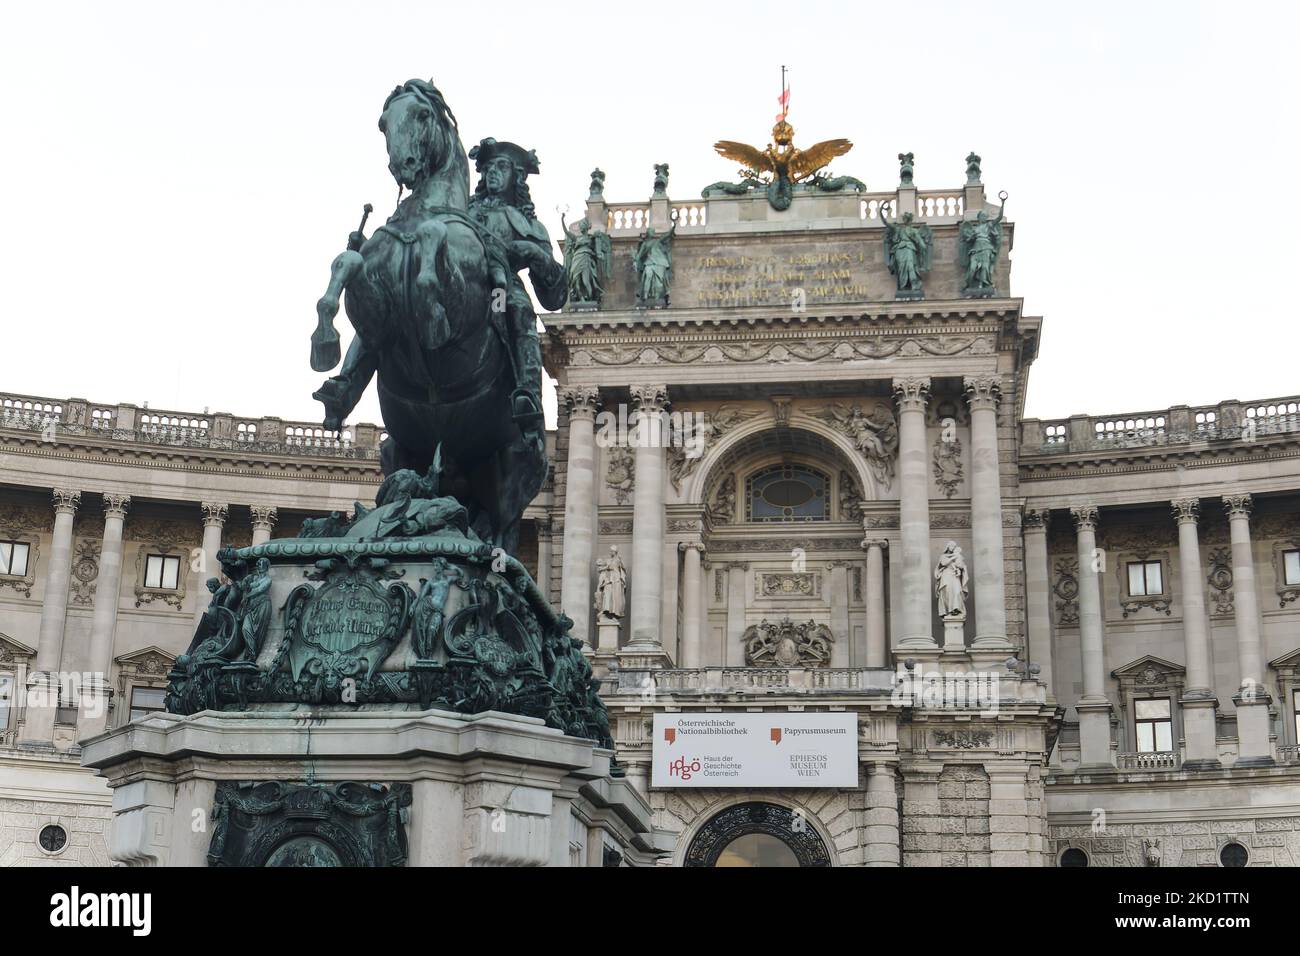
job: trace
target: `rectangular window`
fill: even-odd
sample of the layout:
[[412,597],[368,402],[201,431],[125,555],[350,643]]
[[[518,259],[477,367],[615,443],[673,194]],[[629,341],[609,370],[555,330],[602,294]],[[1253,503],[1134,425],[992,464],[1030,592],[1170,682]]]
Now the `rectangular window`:
[[1282,553],[1283,567],[1283,580],[1285,585],[1300,585],[1300,550],[1287,550]]
[[1135,711],[1138,751],[1143,753],[1160,752],[1169,752],[1173,750],[1171,703],[1169,699],[1146,699],[1135,701]]
[[8,729],[10,720],[10,714],[13,707],[13,696],[14,678],[12,674],[0,674],[0,734]]
[[148,555],[146,560],[145,587],[150,588],[173,590],[178,587],[180,558],[176,556],[156,555]]
[[0,575],[25,576],[27,572],[29,553],[29,545],[25,543],[12,541],[0,541]]
[[1149,561],[1129,562],[1127,566],[1128,576],[1128,591],[1130,596],[1136,597],[1163,594],[1163,589],[1161,561]]
[[131,692],[131,703],[129,720],[150,713],[163,711],[166,694],[166,688],[134,687]]

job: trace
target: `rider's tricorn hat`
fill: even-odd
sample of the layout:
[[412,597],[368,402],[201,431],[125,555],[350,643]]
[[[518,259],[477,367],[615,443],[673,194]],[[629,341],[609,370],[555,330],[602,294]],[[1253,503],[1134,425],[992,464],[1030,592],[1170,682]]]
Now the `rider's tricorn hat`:
[[500,156],[510,159],[517,168],[523,171],[525,176],[539,173],[538,159],[534,150],[525,150],[515,143],[498,141],[489,137],[480,141],[478,145],[470,149],[468,156],[475,161],[475,167],[478,172],[482,173],[488,163]]

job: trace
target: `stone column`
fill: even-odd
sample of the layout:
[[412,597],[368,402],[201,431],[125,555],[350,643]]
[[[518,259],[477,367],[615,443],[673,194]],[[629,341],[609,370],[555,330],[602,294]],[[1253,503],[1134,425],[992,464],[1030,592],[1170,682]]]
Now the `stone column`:
[[683,621],[681,651],[678,666],[684,668],[699,668],[702,663],[702,620],[703,616],[702,599],[704,586],[702,565],[703,545],[699,541],[679,542],[678,547],[683,555],[682,587],[683,605]]
[[661,416],[668,404],[666,387],[661,385],[632,387],[632,407],[637,414],[633,511],[630,618],[630,639],[626,649],[638,653],[663,653],[661,623],[663,575],[663,542],[665,530],[664,489],[664,449],[667,437]]
[[537,585],[549,603],[550,597],[552,547],[552,530],[549,515],[537,521]]
[[904,792],[902,824],[902,850],[904,866],[942,866],[942,826],[939,790],[939,776],[943,769],[942,764],[926,762],[903,767]]
[[899,407],[899,456],[902,599],[898,645],[900,649],[937,651],[932,629],[929,499],[929,465],[926,444],[926,408],[929,397],[930,378],[894,379],[893,386]]
[[207,608],[210,596],[206,589],[206,581],[213,577],[221,577],[221,570],[217,554],[221,547],[222,533],[228,514],[228,506],[224,503],[205,501],[200,504],[203,517],[202,550],[202,566],[198,569],[194,617],[195,627]]
[[1186,498],[1172,501],[1173,514],[1178,526],[1180,581],[1187,681],[1180,703],[1186,749],[1184,770],[1220,769],[1221,765],[1217,755],[1215,717],[1217,705],[1212,686],[1207,620],[1204,599],[1205,578],[1202,573],[1198,536],[1199,498]]
[[743,636],[746,626],[747,587],[749,564],[745,562],[727,564],[728,577],[726,641],[720,663],[725,667],[744,666]]
[[272,530],[278,516],[276,507],[255,505],[250,507],[252,519],[252,545],[256,546],[269,540],[271,536]]
[[1045,683],[1048,697],[1054,696],[1052,646],[1051,636],[1050,575],[1047,548],[1047,532],[1050,521],[1050,510],[1025,509],[1023,524],[1028,650],[1028,661],[1040,665],[1038,678]]
[[864,864],[869,867],[898,867],[900,863],[900,826],[894,764],[879,761],[867,763],[866,816],[863,835],[864,849]]
[[1080,726],[1081,758],[1080,770],[1114,766],[1110,740],[1110,703],[1105,694],[1104,639],[1101,594],[1096,548],[1096,531],[1099,513],[1096,507],[1087,505],[1070,509],[1077,531],[1077,556],[1079,567],[1079,610],[1083,695],[1076,703]]
[[1006,599],[1004,581],[1003,539],[997,419],[1000,384],[995,376],[966,378],[964,383],[971,414],[971,494],[975,605],[975,648],[1010,647],[1006,634]]
[[1240,678],[1239,691],[1233,698],[1237,714],[1239,754],[1233,766],[1240,767],[1272,766],[1269,712],[1270,696],[1262,680],[1263,664],[1260,618],[1249,522],[1252,506],[1251,495],[1229,495],[1222,498],[1229,519],[1233,572],[1233,598]]
[[31,676],[22,739],[24,743],[48,746],[52,744],[57,704],[58,683],[57,672],[61,665],[71,567],[74,516],[80,501],[80,491],[56,487],[53,491],[55,514],[50,554],[47,567],[36,658]]
[[557,398],[568,408],[568,454],[566,466],[565,507],[562,544],[561,608],[574,622],[572,633],[586,642],[590,641],[593,590],[591,577],[595,537],[595,449],[594,417],[599,406],[597,389],[589,387],[562,387]]
[[888,651],[885,603],[884,553],[889,542],[882,538],[867,538],[861,543],[866,552],[865,590],[866,612],[866,652],[865,667],[888,667]]
[[130,496],[105,494],[103,498],[104,527],[93,608],[89,658],[90,686],[83,689],[78,726],[78,739],[92,737],[106,729],[110,690],[109,677],[111,669],[120,596],[123,561],[123,528],[125,516],[130,504]]
[[1037,828],[1030,823],[1027,787],[1028,768],[1024,766],[1000,766],[996,764],[985,764],[990,786],[989,813],[990,835],[990,865],[996,867],[1022,867],[1031,865],[1030,852],[1030,833]]
[[830,564],[829,598],[831,609],[831,628],[834,638],[831,648],[831,666],[837,668],[849,667],[849,653],[852,636],[850,632],[848,561],[835,561]]

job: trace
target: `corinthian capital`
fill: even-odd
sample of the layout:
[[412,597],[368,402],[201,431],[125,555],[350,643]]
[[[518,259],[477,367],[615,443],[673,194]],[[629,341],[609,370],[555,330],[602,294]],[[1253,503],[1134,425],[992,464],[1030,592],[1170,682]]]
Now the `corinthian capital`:
[[1022,526],[1026,531],[1045,531],[1050,523],[1051,514],[1050,509],[1042,509],[1026,508],[1023,513]]
[[223,527],[228,515],[228,507],[225,503],[205,501],[200,506],[202,511],[204,527]]
[[593,418],[599,407],[599,398],[597,389],[593,387],[579,386],[563,386],[556,391],[559,402],[563,404],[568,411],[570,418]]
[[996,409],[1000,396],[1000,380],[995,376],[974,376],[964,378],[964,388],[968,402],[972,410],[987,409]]
[[114,494],[104,494],[102,497],[104,514],[106,518],[124,519],[130,504],[130,496]]
[[1070,512],[1075,524],[1077,531],[1096,531],[1099,523],[1099,510],[1096,506],[1086,505],[1071,508]]
[[1249,518],[1253,507],[1252,497],[1248,494],[1241,494],[1237,495],[1225,495],[1222,499],[1226,513],[1229,519],[1238,518]]
[[1179,525],[1187,523],[1195,524],[1199,517],[1200,500],[1196,498],[1172,499],[1171,504],[1173,515]]
[[277,508],[273,506],[259,506],[255,505],[250,507],[252,523],[254,528],[264,527],[268,530],[274,525],[278,517]]
[[52,492],[53,501],[56,514],[75,514],[80,502],[80,491],[66,488],[55,488]]
[[894,379],[892,384],[895,397],[902,412],[911,410],[924,411],[929,400],[931,381],[929,377],[909,377]]
[[630,389],[633,408],[639,411],[647,413],[656,413],[665,409],[669,404],[666,385],[631,385]]

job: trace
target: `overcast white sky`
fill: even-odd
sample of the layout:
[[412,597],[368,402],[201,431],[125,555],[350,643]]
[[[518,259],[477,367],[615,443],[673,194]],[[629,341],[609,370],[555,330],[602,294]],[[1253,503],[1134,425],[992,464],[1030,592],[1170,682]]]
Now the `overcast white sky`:
[[[649,196],[654,162],[670,162],[672,198],[696,198],[702,186],[735,173],[709,146],[720,137],[763,143],[771,125],[782,63],[790,65],[791,120],[803,142],[846,135],[856,147],[835,169],[887,190],[897,182],[897,152],[914,151],[920,188],[959,186],[968,150],[980,152],[989,195],[1006,188],[1017,229],[1012,291],[1046,321],[1026,411],[1043,418],[1300,393],[1296,308],[1298,252],[1296,4],[1278,3],[817,2],[567,3],[143,3],[7,4],[0,29],[0,284],[6,333],[1,391],[318,420],[307,346],[330,265],[369,200],[381,222],[396,199],[376,121],[386,93],[409,77],[434,78],[457,115],[466,146],[489,134],[536,148],[542,164],[532,194],[554,236],[557,203],[581,209],[593,165],[607,170],[607,199],[627,202]],[[380,421],[372,390],[352,420]]]

